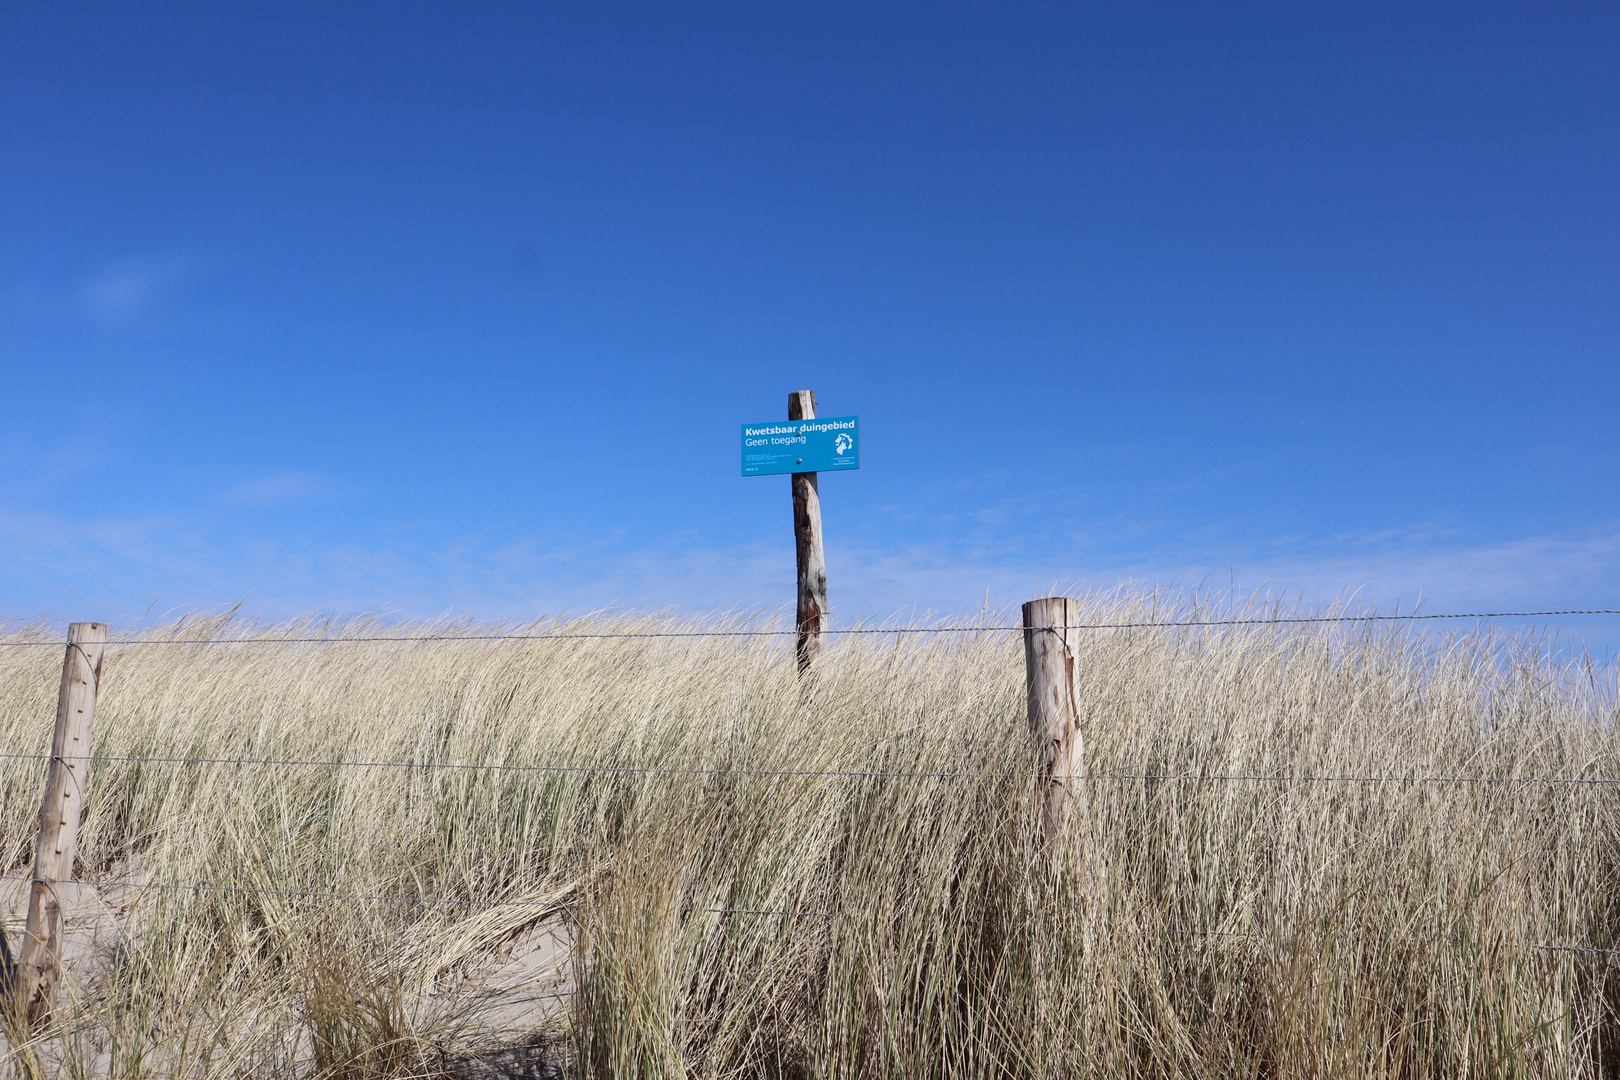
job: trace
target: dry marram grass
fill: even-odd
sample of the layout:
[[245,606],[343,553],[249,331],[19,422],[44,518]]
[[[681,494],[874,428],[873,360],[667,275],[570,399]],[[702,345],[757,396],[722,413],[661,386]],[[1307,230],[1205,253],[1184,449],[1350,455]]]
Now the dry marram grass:
[[[118,929],[70,973],[52,1029],[10,1051],[7,1074],[433,1076],[469,1068],[469,1052],[529,1025],[562,1042],[581,1075],[729,1077],[1598,1076],[1620,1071],[1620,957],[1537,947],[1614,945],[1619,785],[1342,779],[1396,777],[1618,779],[1614,671],[1559,665],[1517,639],[1353,624],[1112,630],[1088,633],[1080,657],[1090,805],[1084,838],[1095,873],[1078,877],[1036,834],[1019,636],[1000,632],[838,638],[811,681],[796,677],[789,638],[718,637],[344,643],[385,629],[367,622],[262,626],[199,619],[152,630],[149,637],[322,636],[328,643],[124,646],[108,650],[94,739],[96,762],[78,861],[83,880],[145,883],[96,889]],[[457,978],[534,925],[564,925],[574,941],[570,997],[491,1029],[456,994]],[[47,753],[59,650],[0,648],[0,731],[10,753]],[[27,876],[44,762],[3,761],[3,865]],[[1208,617],[1207,607],[1128,596],[1088,600],[1087,622]],[[538,628],[623,633],[692,628],[663,617],[612,616]],[[271,759],[279,764],[144,761],[140,758]]]

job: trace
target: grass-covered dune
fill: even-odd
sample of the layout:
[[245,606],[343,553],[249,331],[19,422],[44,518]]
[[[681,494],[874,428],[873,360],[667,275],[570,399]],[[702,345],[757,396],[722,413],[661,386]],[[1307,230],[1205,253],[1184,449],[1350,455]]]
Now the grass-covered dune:
[[[113,923],[71,961],[51,1029],[9,1050],[8,1075],[222,1076],[427,1076],[468,1068],[477,1049],[537,1035],[582,1075],[609,1077],[1556,1077],[1620,1075],[1620,955],[1568,950],[1620,948],[1620,784],[1517,782],[1620,779],[1614,670],[1571,665],[1488,629],[1446,636],[1394,623],[1087,630],[1077,660],[1086,716],[1086,873],[1040,838],[1018,633],[995,632],[837,637],[811,679],[800,680],[784,636],[424,640],[480,631],[464,625],[276,624],[200,619],[145,630],[149,641],[230,637],[324,640],[110,646],[103,668],[79,874]],[[539,925],[573,943],[562,997],[491,1023],[469,1005],[470,974]],[[12,755],[48,754],[61,647],[0,647],[0,748]],[[0,861],[11,878],[28,876],[45,762],[21,755],[0,760]],[[1155,622],[1233,613],[1127,595],[1086,601],[1087,622]],[[522,628],[527,634],[663,634],[738,625],[618,615]]]

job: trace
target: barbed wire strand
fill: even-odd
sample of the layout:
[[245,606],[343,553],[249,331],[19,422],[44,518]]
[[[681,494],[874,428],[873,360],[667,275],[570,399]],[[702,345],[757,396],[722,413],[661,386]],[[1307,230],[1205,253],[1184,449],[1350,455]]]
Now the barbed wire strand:
[[[860,627],[817,631],[824,636],[1023,632],[1027,630],[1050,631],[1239,626],[1266,625],[1595,616],[1620,615],[1620,609],[1551,609],[1547,610],[1420,614],[1379,614],[1316,616],[1286,616],[1200,620],[1108,622],[1042,626],[965,625],[925,627]],[[795,636],[802,632],[797,629],[746,629],[698,631],[583,631],[494,634],[430,634],[329,636],[193,638],[119,638],[106,641],[107,646],[395,643],[476,641],[526,641],[604,639],[712,638]],[[37,647],[62,645],[56,640],[31,640],[23,641],[0,641],[0,647]]]
[[350,893],[309,890],[282,890],[235,886],[221,886],[202,884],[169,884],[128,880],[110,880],[94,882],[59,881],[17,876],[0,876],[0,881],[53,884],[78,884],[99,890],[105,888],[129,888],[139,890],[186,891],[207,891],[223,893],[351,900],[393,901],[407,903],[484,906],[532,906],[554,908],[578,907],[578,904],[562,904],[552,901],[486,900],[380,894]]
[[[1247,939],[1266,937],[1263,933],[1253,932],[1163,928],[1160,932],[1174,936],[1205,937],[1223,937]],[[1529,948],[1545,951],[1561,951],[1613,955],[1620,955],[1620,950],[1589,946],[1530,944]],[[1439,939],[1407,935],[1391,936],[1379,935],[1375,940],[1404,943],[1444,943]],[[1337,939],[1366,940],[1346,935],[1334,935]]]
[[[31,883],[41,882],[48,885],[75,884],[98,890],[113,888],[191,892],[201,891],[218,893],[344,900],[362,900],[457,906],[503,906],[542,907],[552,911],[575,910],[585,906],[581,903],[544,900],[489,900],[308,890],[283,890],[195,883],[187,885],[115,880],[94,882],[48,881],[31,877],[4,875],[0,881]],[[742,908],[704,908],[706,914],[773,916],[800,918],[840,918],[841,912]],[[1164,928],[1161,932],[1174,936],[1201,937],[1221,937],[1250,939],[1266,935],[1254,932]],[[1610,955],[1620,955],[1620,949],[1609,949],[1592,946],[1529,944],[1530,949]],[[1448,944],[1441,939],[1404,936],[1394,940],[1434,944]]]
[[[576,902],[562,902],[546,900],[490,900],[412,895],[355,893],[313,890],[287,890],[201,884],[172,884],[126,880],[107,880],[91,882],[57,881],[4,874],[0,881],[50,885],[73,884],[98,890],[114,888],[184,892],[204,891],[231,894],[348,900],[361,900],[457,906],[512,906],[541,907],[551,910],[573,910],[584,906]],[[705,913],[805,917],[836,917],[833,912],[805,912],[789,910],[738,908],[706,908]]]
[[[237,758],[119,755],[67,756],[0,752],[0,760],[48,761],[57,759],[99,763],[125,763],[382,769],[631,774],[927,779],[1037,779],[1045,775],[1034,771],[924,771],[783,769],[567,764],[528,764],[376,761],[328,759]],[[1069,780],[1128,780],[1194,782],[1226,782],[1412,784],[1429,783],[1527,785],[1620,785],[1620,777],[1531,777],[1398,774],[1394,775],[1228,774],[1120,772],[1081,774]]]
[[[717,767],[691,767],[535,764],[454,763],[281,759],[90,755],[62,759],[95,763],[111,762],[294,767],[338,767],[511,772],[551,772],[574,773],[834,777],[855,778],[884,777],[920,779],[931,778],[1035,778],[1034,771],[1002,772],[929,772],[923,771],[744,769]],[[0,753],[0,760],[55,760],[57,755],[41,754]]]

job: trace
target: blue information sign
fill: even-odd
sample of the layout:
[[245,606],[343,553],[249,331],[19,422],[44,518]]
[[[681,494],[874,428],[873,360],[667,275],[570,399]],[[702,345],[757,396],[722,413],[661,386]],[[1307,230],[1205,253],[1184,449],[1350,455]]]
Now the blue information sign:
[[781,421],[742,425],[742,476],[859,469],[859,417],[849,416],[795,421]]

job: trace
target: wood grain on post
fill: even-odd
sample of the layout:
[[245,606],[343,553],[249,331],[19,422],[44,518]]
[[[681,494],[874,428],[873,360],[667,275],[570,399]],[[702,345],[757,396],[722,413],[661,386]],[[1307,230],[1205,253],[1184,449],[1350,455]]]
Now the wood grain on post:
[[1027,602],[1022,607],[1026,664],[1027,714],[1036,753],[1036,763],[1043,789],[1043,827],[1047,836],[1073,838],[1076,828],[1085,817],[1084,758],[1076,664],[1077,628],[1080,613],[1078,601],[1061,597],[1048,597]]
[[[799,671],[806,671],[821,652],[828,611],[827,588],[817,476],[815,472],[791,474],[797,573],[796,642]],[[815,399],[812,391],[795,391],[789,395],[788,414],[789,421],[815,419]]]
[[92,727],[103,652],[108,635],[106,623],[73,623],[70,627],[60,686],[52,750],[41,813],[27,921],[16,970],[16,993],[30,1025],[37,1026],[49,1017],[52,990],[57,979],[62,927],[62,906],[58,885],[72,880],[76,843],[87,786]]

